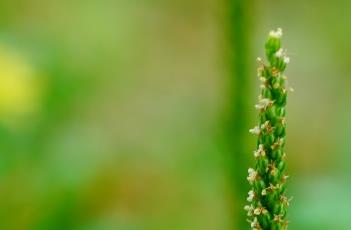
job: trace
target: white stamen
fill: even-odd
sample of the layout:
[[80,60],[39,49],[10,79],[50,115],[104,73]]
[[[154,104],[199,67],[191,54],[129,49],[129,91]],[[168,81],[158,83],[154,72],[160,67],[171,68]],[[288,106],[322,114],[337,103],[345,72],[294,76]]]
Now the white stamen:
[[245,208],[243,209],[247,211],[247,215],[250,216],[254,215],[253,214],[254,207],[252,206],[254,205],[247,205],[244,207]]
[[255,196],[253,189],[252,191],[251,189],[248,193],[247,201],[252,202]]
[[283,57],[284,51],[281,47],[275,54],[275,56],[279,58]]
[[256,208],[254,211],[255,216],[256,215],[260,215],[261,213],[261,209],[260,208]]
[[266,154],[264,148],[264,147],[261,143],[258,148],[258,150],[254,151],[254,156],[257,158],[261,156],[265,156]]
[[256,229],[258,229],[259,225],[257,218],[255,217],[253,221],[251,223],[251,228]]
[[270,31],[269,36],[273,38],[277,38],[278,39],[282,37],[283,33],[282,34],[282,30],[283,29],[279,28],[275,31]]
[[265,189],[263,189],[261,193],[263,195],[261,196],[266,196],[267,194],[267,190]]
[[248,174],[249,174],[247,178],[247,180],[250,181],[248,182],[252,184],[256,179],[258,174],[254,169],[250,168],[248,170]]
[[269,100],[271,99],[266,98],[262,98],[256,106],[255,104],[255,108],[259,110],[264,109],[265,109],[269,106],[273,104],[273,101]]
[[283,60],[285,64],[288,64],[290,62],[290,58],[286,56],[285,56]]
[[251,133],[257,135],[259,135],[261,132],[260,128],[257,126],[256,126],[248,131]]

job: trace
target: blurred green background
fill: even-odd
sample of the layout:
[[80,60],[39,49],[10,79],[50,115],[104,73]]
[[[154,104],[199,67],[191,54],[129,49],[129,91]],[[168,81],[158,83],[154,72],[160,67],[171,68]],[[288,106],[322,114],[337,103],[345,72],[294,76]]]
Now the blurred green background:
[[258,94],[258,82],[256,78],[256,56],[263,56],[263,45],[269,30],[282,27],[284,31],[283,41],[292,60],[287,72],[296,93],[290,94],[288,109],[288,138],[287,151],[290,176],[289,192],[294,198],[289,214],[290,229],[346,230],[351,228],[349,208],[351,204],[350,164],[351,112],[350,68],[351,60],[351,0],[299,0],[289,1],[267,0],[84,0],[45,1],[41,0],[0,0],[0,230],[196,230],[211,230],[248,229],[243,208],[249,187],[246,182],[247,169],[253,162],[252,153],[255,141],[247,132],[256,122],[255,101]]

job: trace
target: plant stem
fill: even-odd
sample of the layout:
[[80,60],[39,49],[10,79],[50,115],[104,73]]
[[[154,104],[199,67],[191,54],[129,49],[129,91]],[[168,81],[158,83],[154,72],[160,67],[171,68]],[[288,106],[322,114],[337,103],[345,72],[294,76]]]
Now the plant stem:
[[[242,186],[245,182],[245,168],[249,161],[246,152],[248,151],[247,142],[247,137],[246,133],[249,126],[249,115],[247,95],[250,90],[249,63],[251,37],[250,16],[250,11],[252,4],[252,0],[228,0],[228,19],[227,28],[229,40],[230,64],[230,78],[229,85],[230,87],[228,121],[226,125],[228,131],[227,140],[229,144],[229,157],[231,176],[232,192],[236,194],[236,197],[244,197],[246,193],[246,188]],[[244,229],[246,225],[244,213],[241,211],[244,201],[240,199],[233,201],[233,229]]]

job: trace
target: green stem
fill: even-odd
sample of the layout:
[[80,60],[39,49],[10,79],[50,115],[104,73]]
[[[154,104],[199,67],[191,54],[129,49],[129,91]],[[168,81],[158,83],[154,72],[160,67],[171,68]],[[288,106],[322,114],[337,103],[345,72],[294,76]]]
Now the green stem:
[[[230,43],[229,47],[230,53],[230,97],[229,120],[227,126],[229,133],[228,138],[231,167],[231,178],[233,189],[233,193],[236,193],[236,197],[245,197],[246,193],[246,188],[242,186],[245,182],[245,168],[249,161],[246,152],[248,151],[246,133],[249,126],[249,116],[247,95],[250,89],[249,65],[251,36],[250,17],[250,10],[252,6],[251,0],[229,0],[228,5],[229,13],[228,28]],[[234,201],[233,220],[235,220],[233,229],[244,229],[246,225],[245,216],[241,210],[244,203],[241,199]]]

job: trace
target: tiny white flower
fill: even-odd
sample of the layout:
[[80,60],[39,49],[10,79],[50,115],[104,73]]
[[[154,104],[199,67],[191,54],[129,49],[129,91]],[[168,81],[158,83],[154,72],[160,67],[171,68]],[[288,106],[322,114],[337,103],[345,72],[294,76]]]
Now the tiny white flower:
[[261,99],[260,103],[264,105],[266,108],[271,102],[271,100],[266,98],[262,98],[264,99]]
[[254,207],[251,205],[247,205],[244,207],[244,211],[245,209],[247,211],[247,215],[250,216],[254,215],[253,214]]
[[261,209],[260,208],[256,208],[254,211],[255,216],[256,215],[260,215],[261,213]]
[[251,133],[257,135],[259,135],[261,132],[260,128],[257,126],[256,126],[248,131]]
[[252,202],[255,196],[255,194],[253,190],[251,190],[248,192],[248,196],[247,201]]
[[255,59],[259,62],[262,62],[262,58],[261,57],[257,57],[257,59]]
[[273,38],[277,38],[278,39],[282,37],[283,33],[282,34],[282,30],[283,29],[279,28],[275,31],[270,31],[269,36]]
[[254,151],[254,156],[257,158],[261,156],[265,156],[266,154],[264,148],[264,147],[261,143],[258,148],[258,150]]
[[283,57],[284,53],[284,51],[281,47],[275,54],[275,56],[279,58]]
[[267,98],[263,98],[261,99],[260,99],[258,104],[254,106],[256,107],[255,108],[259,110],[264,109],[265,109],[269,106],[273,104],[273,100],[272,102],[271,100]]
[[248,174],[249,174],[247,178],[247,180],[251,183],[253,183],[256,179],[258,174],[254,169],[250,168],[248,170]]
[[252,209],[252,205],[245,205],[244,210],[248,211]]
[[257,218],[255,216],[255,218],[251,223],[251,227],[254,228],[255,227],[257,222]]
[[255,217],[253,221],[249,222],[251,223],[251,228],[254,230],[262,229],[261,228],[259,224],[257,217]]
[[263,195],[261,196],[266,196],[267,194],[267,190],[265,189],[263,189],[261,193]]
[[270,127],[270,123],[268,119],[267,121],[264,121],[266,122],[261,125],[261,129],[268,129]]
[[288,64],[290,62],[290,58],[286,56],[285,56],[283,60],[285,64]]

